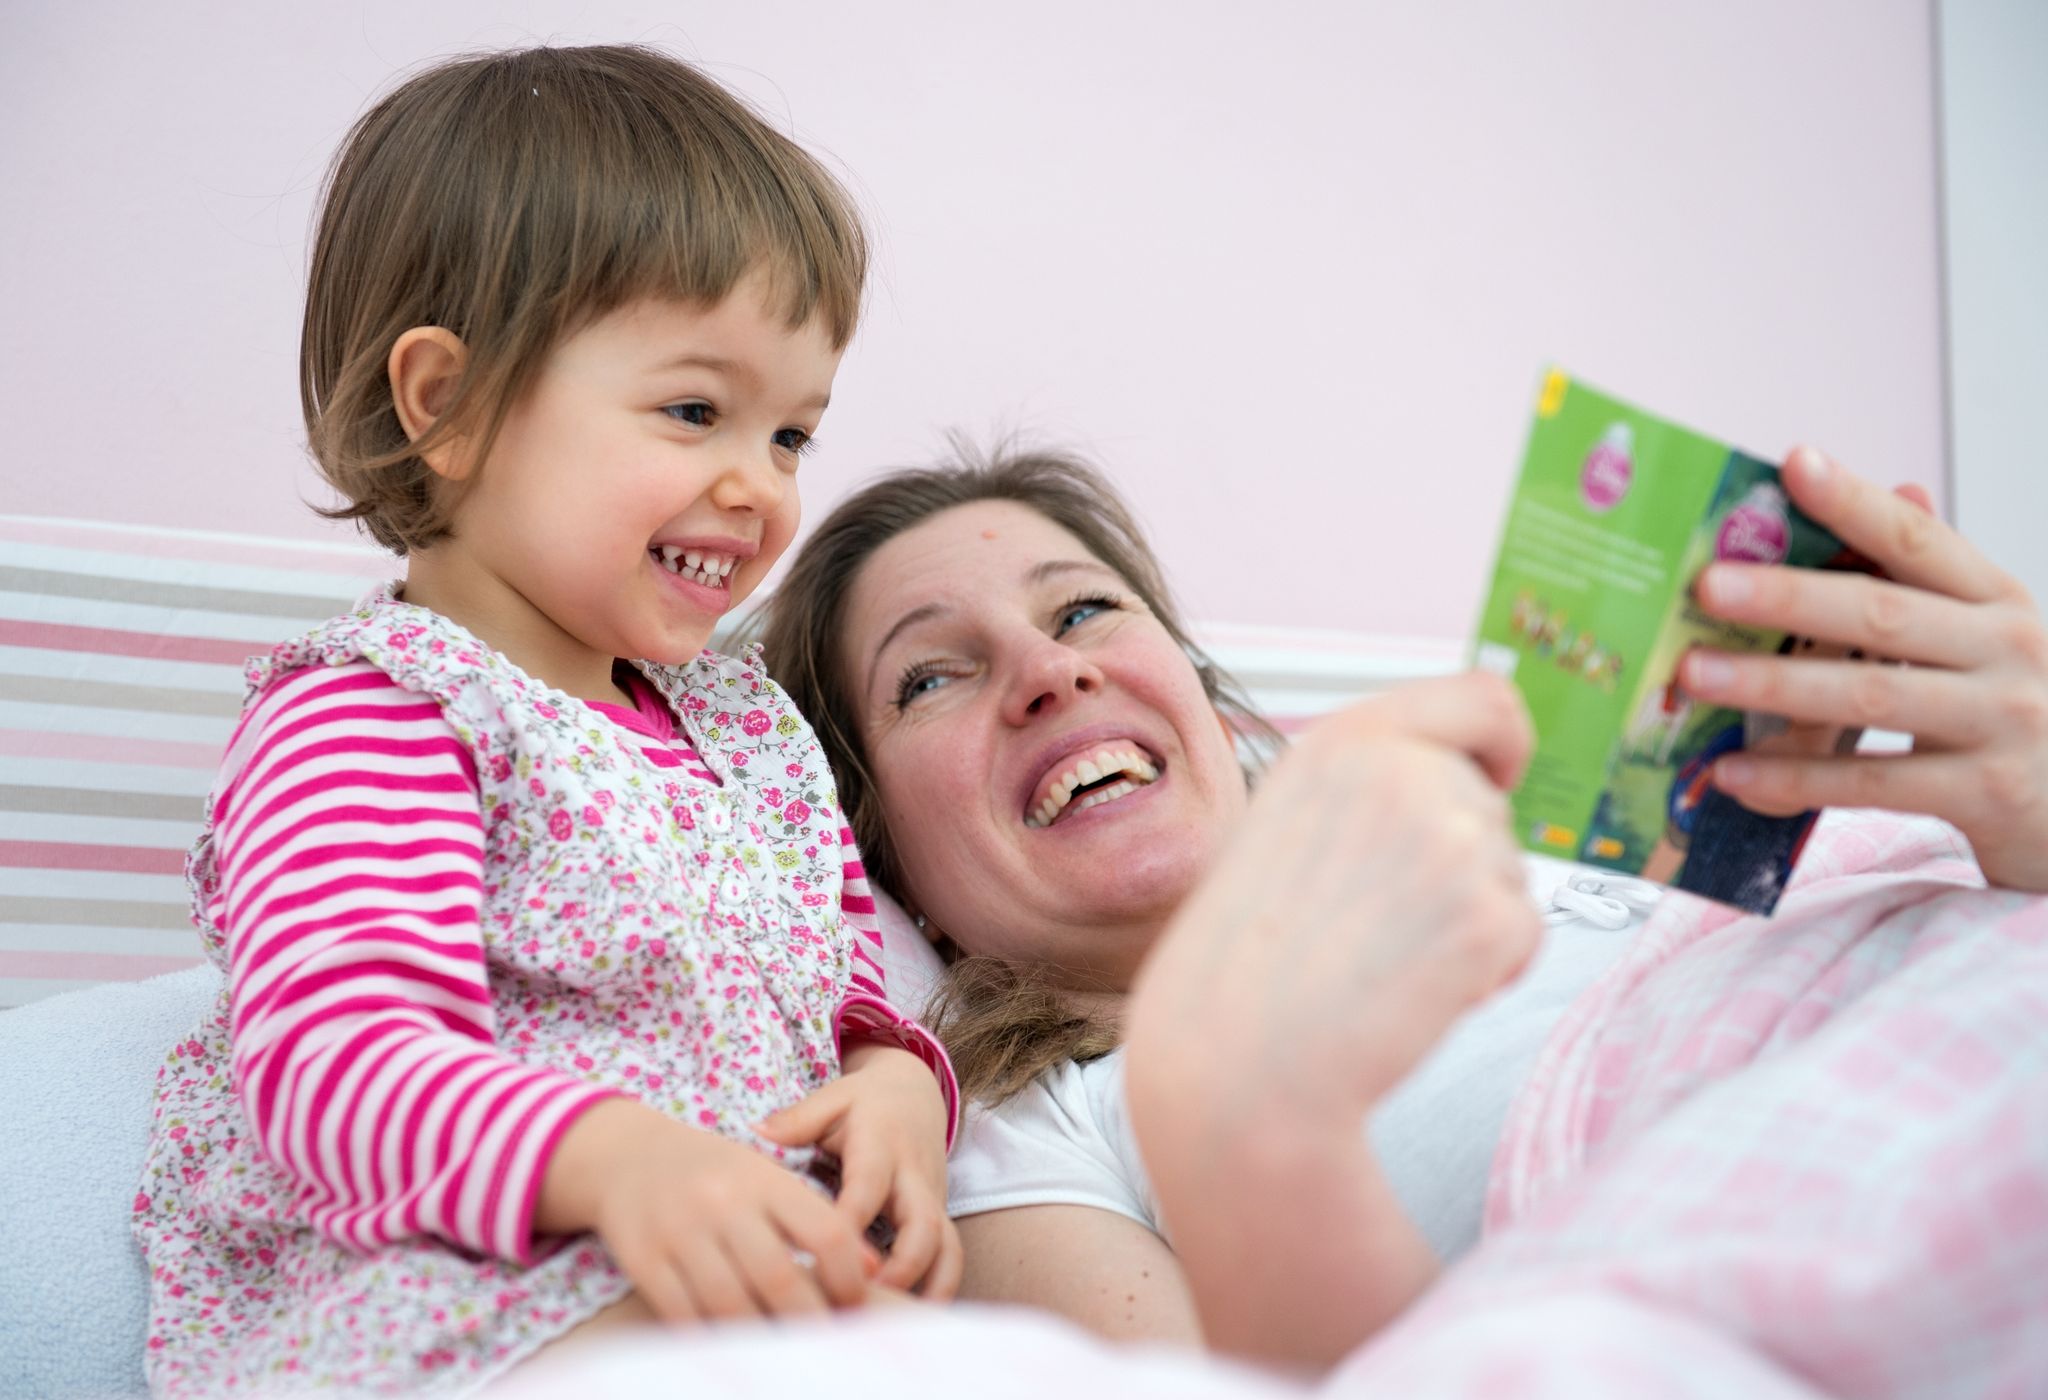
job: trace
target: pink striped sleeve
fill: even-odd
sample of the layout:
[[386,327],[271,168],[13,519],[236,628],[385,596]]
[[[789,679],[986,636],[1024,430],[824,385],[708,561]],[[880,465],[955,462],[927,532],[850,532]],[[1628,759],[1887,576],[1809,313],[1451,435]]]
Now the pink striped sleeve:
[[841,825],[838,835],[843,861],[842,908],[848,925],[854,932],[852,981],[858,991],[886,1000],[886,980],[882,959],[882,939],[875,900],[851,828]]
[[481,937],[482,831],[479,791],[470,754],[433,701],[404,690],[368,663],[287,674],[259,698],[233,740],[215,813],[215,857],[221,881],[210,910],[229,943],[234,1079],[245,1112],[266,1154],[299,1184],[298,1206],[309,1223],[341,1243],[365,1250],[422,1233],[518,1263],[533,1260],[531,1222],[548,1160],[570,1122],[609,1092],[499,1051]]
[[838,839],[843,853],[843,907],[848,925],[854,930],[852,993],[843,999],[834,1016],[835,1042],[842,1052],[848,1043],[877,1043],[897,1046],[918,1056],[932,1071],[944,1096],[948,1115],[946,1146],[950,1152],[959,1120],[959,1095],[956,1075],[942,1044],[926,1028],[888,1003],[882,961],[882,938],[875,900],[851,829],[841,826]]

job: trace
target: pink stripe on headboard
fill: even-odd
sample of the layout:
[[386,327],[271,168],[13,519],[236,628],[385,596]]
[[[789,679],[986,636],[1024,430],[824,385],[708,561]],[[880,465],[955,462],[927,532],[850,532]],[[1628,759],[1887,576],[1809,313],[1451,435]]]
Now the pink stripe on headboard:
[[403,562],[366,548],[339,543],[242,540],[182,532],[165,532],[97,526],[90,523],[17,518],[0,520],[0,540],[104,550],[118,549],[150,557],[336,573],[376,582],[403,573]]
[[140,738],[124,738],[56,732],[0,729],[0,756],[38,758],[66,758],[91,762],[148,764],[182,768],[215,769],[221,761],[222,747],[216,744]]
[[17,841],[0,841],[0,867],[53,870],[58,869],[149,874],[182,874],[184,867],[185,852],[181,849],[57,842]]
[[0,977],[93,981],[136,980],[191,967],[204,960],[197,955],[180,958],[149,955],[96,954],[56,951],[0,951]]
[[0,644],[51,650],[76,651],[239,666],[249,657],[267,651],[263,643],[228,639],[192,638],[162,634],[5,619],[0,619]]

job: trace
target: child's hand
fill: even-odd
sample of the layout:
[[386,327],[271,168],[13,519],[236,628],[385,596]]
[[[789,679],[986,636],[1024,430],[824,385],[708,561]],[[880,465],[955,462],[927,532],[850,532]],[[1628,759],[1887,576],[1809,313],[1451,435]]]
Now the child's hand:
[[763,1135],[786,1146],[815,1145],[839,1158],[842,1176],[838,1207],[843,1222],[860,1232],[880,1213],[894,1226],[895,1238],[877,1282],[934,1299],[950,1298],[957,1289],[963,1264],[958,1234],[946,1211],[946,1104],[931,1070],[916,1056],[893,1046],[860,1044],[846,1051],[844,1076],[770,1118],[759,1128]]
[[536,1234],[595,1229],[650,1310],[666,1322],[819,1312],[864,1303],[876,1257],[839,1210],[790,1171],[752,1149],[680,1123],[631,1098],[600,1102],[575,1121],[558,1146],[544,1177],[534,1224]]
[[2020,890],[2048,891],[2048,633],[2024,588],[1933,515],[1924,494],[1911,487],[1890,494],[1803,448],[1785,464],[1784,479],[1799,508],[1889,573],[1891,582],[1849,572],[1718,564],[1703,573],[1696,592],[1703,608],[1719,617],[1833,642],[1908,666],[1701,652],[1688,656],[1681,681],[1689,692],[1712,702],[1804,721],[1903,731],[1915,736],[1911,755],[1803,756],[1737,755],[1716,764],[1714,782],[1746,806],[1771,814],[1835,805],[1879,807],[1941,816],[1968,836],[1988,881]]

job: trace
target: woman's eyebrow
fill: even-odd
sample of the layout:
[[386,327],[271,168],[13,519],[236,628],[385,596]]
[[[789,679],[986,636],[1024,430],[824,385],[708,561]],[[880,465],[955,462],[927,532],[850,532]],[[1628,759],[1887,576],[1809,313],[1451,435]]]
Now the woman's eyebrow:
[[907,629],[941,615],[949,610],[943,603],[931,602],[920,606],[903,615],[888,631],[874,651],[864,689],[871,693],[873,688],[875,672],[881,658],[898,635]]
[[1050,578],[1073,572],[1085,572],[1102,574],[1121,583],[1121,576],[1113,569],[1095,559],[1054,559],[1041,562],[1027,571],[1023,579],[1027,585],[1040,583]]

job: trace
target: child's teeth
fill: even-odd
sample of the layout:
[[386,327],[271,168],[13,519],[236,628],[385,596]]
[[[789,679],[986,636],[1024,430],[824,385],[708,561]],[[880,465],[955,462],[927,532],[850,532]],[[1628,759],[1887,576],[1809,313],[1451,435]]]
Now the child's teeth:
[[659,551],[665,563],[672,567],[681,553],[680,548],[670,545],[665,545],[660,547]]
[[702,557],[701,553],[697,551],[685,551],[683,557],[688,567],[694,570],[699,568]]

